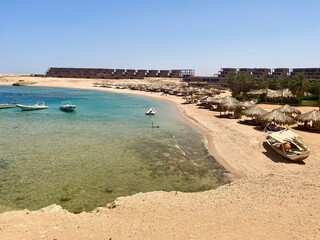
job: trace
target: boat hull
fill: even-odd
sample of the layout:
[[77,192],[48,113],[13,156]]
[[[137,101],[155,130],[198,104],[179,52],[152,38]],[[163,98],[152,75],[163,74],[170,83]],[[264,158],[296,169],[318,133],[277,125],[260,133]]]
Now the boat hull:
[[16,106],[16,104],[0,104],[0,109],[4,109],[17,107]]
[[310,149],[305,145],[303,143],[301,136],[300,136],[294,132],[288,129],[282,129],[284,130],[276,131],[267,131],[266,134],[266,140],[267,142],[275,152],[284,157],[292,161],[301,161],[307,158],[310,154]]
[[75,110],[76,106],[77,105],[71,104],[71,102],[69,101],[63,101],[65,102],[61,102],[59,109],[62,111],[69,112],[73,112]]
[[301,161],[307,158],[310,154],[310,150],[308,150],[301,152],[300,151],[298,152],[294,151],[290,152],[284,152],[280,150],[275,146],[268,141],[267,141],[270,146],[275,152],[284,157],[292,161]]
[[45,106],[31,106],[21,105],[17,104],[17,108],[18,107],[23,111],[28,111],[39,110],[46,109],[49,107]]
[[62,111],[69,112],[73,112],[74,111],[76,107],[74,106],[68,106],[66,107],[60,107],[59,109]]

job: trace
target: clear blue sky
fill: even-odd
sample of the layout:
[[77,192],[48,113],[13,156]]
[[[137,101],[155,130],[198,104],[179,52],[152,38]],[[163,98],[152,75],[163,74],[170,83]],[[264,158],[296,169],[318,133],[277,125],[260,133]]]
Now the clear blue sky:
[[212,75],[218,72],[221,67],[290,67],[320,67],[320,1],[315,0],[161,0],[0,0],[0,73],[44,73],[48,67],[90,67],[136,69],[170,69],[191,68],[196,70],[196,75]]

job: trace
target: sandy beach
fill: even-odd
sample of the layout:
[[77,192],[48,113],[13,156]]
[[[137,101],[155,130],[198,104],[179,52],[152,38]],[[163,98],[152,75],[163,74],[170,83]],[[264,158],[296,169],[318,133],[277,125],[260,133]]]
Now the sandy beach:
[[[293,128],[292,130],[301,135],[305,143],[311,150],[310,156],[301,164],[285,161],[270,150],[266,144],[263,133],[252,126],[240,124],[238,119],[231,119],[219,118],[219,112],[210,111],[200,108],[194,104],[181,104],[185,101],[181,97],[124,89],[94,87],[93,83],[100,80],[88,79],[70,79],[30,77],[18,75],[4,75],[0,76],[0,85],[11,85],[19,80],[29,81],[33,86],[66,87],[135,94],[151,97],[171,102],[183,115],[189,123],[201,132],[205,136],[207,147],[211,155],[226,168],[233,182],[213,190],[199,193],[161,192],[142,193],[117,199],[114,203],[110,203],[106,208],[99,208],[90,213],[72,214],[55,205],[36,211],[20,211],[8,212],[0,214],[0,236],[4,239],[68,239],[72,238],[81,239],[320,239],[320,204],[318,200],[320,196],[320,164],[320,133],[303,131]],[[280,105],[258,104],[268,112]],[[310,111],[316,107],[297,107],[303,113]]]

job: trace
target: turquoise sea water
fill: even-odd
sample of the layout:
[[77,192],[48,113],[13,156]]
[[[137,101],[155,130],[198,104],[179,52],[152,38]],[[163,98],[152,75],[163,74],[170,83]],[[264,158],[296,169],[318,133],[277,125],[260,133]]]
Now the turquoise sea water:
[[[171,104],[162,101],[131,95],[72,89],[0,86],[0,103],[13,102],[24,104],[32,104],[43,100],[50,108],[45,110],[23,112],[18,108],[0,110],[0,212],[16,209],[26,209],[35,210],[55,203],[72,212],[90,211],[99,206],[103,206],[120,196],[128,196],[136,193],[161,190],[168,191],[199,191],[211,189],[226,183],[225,171],[208,153],[205,147],[203,136],[186,123]],[[70,101],[78,107],[74,113],[59,112],[59,106],[62,101]],[[144,114],[151,106],[157,109],[156,116],[148,116]],[[160,127],[151,129],[152,122]]]

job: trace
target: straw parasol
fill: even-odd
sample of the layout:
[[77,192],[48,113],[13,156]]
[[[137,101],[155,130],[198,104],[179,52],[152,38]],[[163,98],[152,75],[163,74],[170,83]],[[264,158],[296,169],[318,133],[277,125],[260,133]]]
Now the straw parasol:
[[292,92],[288,89],[279,90],[265,89],[260,89],[258,90],[253,90],[246,93],[246,95],[250,95],[255,96],[265,94],[270,98],[285,97],[291,97],[293,96]]
[[[222,111],[227,112],[233,112],[233,116],[235,117],[239,116],[239,112],[241,111],[241,107],[238,100],[232,97],[224,97],[221,102],[218,106],[219,112],[220,110],[220,116]],[[229,113],[228,115],[230,116]]]
[[243,102],[238,103],[240,104],[240,105],[243,109],[247,109],[253,107],[255,104],[249,101],[245,101]]
[[193,97],[190,95],[186,95],[188,96],[184,96],[181,98],[185,100],[189,100]]
[[200,100],[198,101],[202,102],[206,102],[206,100],[208,97],[209,96],[204,96],[198,99]]
[[262,115],[258,117],[258,120],[262,123],[267,125],[272,124],[287,125],[291,125],[295,123],[295,119],[294,119],[291,117],[284,114],[277,110],[273,110],[272,112],[269,112]]
[[198,96],[203,96],[207,94],[206,91],[200,90],[194,93],[194,94]]
[[227,97],[223,99],[219,105],[220,112],[221,114],[221,111],[235,112],[239,110],[240,110],[241,106],[239,105],[239,101],[232,97]]
[[222,102],[222,98],[219,96],[215,96],[213,100],[213,101],[210,102],[214,105],[218,105]]
[[306,124],[310,122],[315,123],[320,123],[320,112],[317,110],[315,109],[311,111],[297,116],[295,118],[298,122],[302,122]]
[[209,97],[206,102],[207,104],[211,106],[211,110],[217,110],[219,105],[222,101],[222,98],[219,96],[212,96],[214,97]]
[[267,113],[267,111],[263,109],[256,105],[255,105],[250,108],[246,109],[241,112],[244,116],[255,118],[256,118],[266,113]]
[[195,99],[195,97],[191,95],[188,95],[181,98],[185,100],[185,103],[190,103],[188,104],[192,103],[196,103],[198,101],[196,97]]
[[302,112],[297,109],[287,104],[283,106],[276,109],[285,114],[288,115],[292,116],[294,114],[298,115],[301,114],[301,113]]
[[214,97],[208,97],[205,102],[209,103],[213,103],[219,101],[220,101],[220,99],[222,98],[218,97],[212,96]]

